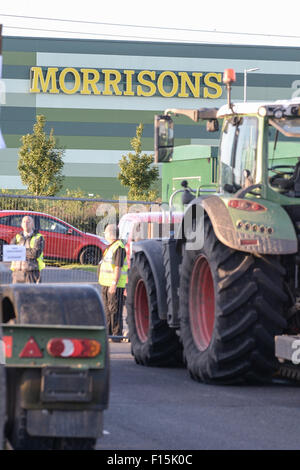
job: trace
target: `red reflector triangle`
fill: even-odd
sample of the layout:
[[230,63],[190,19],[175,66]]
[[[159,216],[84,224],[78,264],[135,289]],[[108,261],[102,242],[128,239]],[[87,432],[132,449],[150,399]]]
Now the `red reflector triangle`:
[[31,337],[25,345],[23,349],[19,355],[20,358],[39,358],[43,357],[43,355],[37,343],[33,337]]

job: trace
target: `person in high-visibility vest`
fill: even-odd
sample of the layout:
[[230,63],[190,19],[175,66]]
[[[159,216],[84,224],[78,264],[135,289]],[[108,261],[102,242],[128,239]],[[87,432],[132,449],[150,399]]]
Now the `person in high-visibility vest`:
[[101,294],[104,306],[106,317],[108,335],[120,338],[112,338],[112,341],[120,341],[122,334],[123,327],[122,323],[122,315],[124,292],[127,280],[127,274],[128,268],[125,247],[121,240],[118,239],[118,227],[112,223],[106,226],[104,234],[109,245],[104,252],[98,271],[99,275],[99,283],[101,286]]
[[33,218],[29,216],[24,216],[21,225],[23,231],[19,233],[11,240],[10,244],[13,244],[25,246],[26,250],[26,261],[14,261],[11,263],[12,277],[12,283],[41,283],[41,271],[45,266],[43,258],[44,238],[41,234],[34,230],[34,222]]

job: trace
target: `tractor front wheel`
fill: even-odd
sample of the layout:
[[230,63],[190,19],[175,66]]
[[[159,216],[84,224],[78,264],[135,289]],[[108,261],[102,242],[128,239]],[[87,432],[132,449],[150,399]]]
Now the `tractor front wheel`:
[[285,272],[276,256],[257,257],[247,253],[230,249],[221,243],[216,237],[209,219],[205,217],[204,245],[201,250],[186,250],[183,255],[179,294],[180,299],[181,333],[186,364],[192,378],[203,382],[224,384],[246,382],[264,382],[269,380],[279,366],[274,354],[274,336],[282,333],[286,326],[284,311],[288,298],[284,290],[283,277]]

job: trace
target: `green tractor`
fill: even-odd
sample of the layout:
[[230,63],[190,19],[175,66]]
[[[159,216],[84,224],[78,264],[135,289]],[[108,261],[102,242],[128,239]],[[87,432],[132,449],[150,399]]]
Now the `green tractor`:
[[[129,332],[133,355],[137,363],[149,366],[173,366],[184,363],[193,379],[208,383],[223,384],[270,381],[275,374],[287,373],[287,366],[278,360],[275,350],[275,336],[296,335],[300,331],[299,266],[298,240],[300,235],[300,100],[279,101],[262,103],[248,102],[231,103],[230,92],[235,76],[234,71],[230,69],[223,74],[228,93],[228,103],[219,109],[181,110],[167,110],[163,115],[155,117],[155,149],[157,162],[163,162],[163,198],[169,200],[172,212],[176,196],[181,194],[184,213],[183,220],[172,237],[134,242],[127,289],[127,305]],[[174,129],[171,114],[187,116],[197,122],[206,121],[207,132],[222,130],[218,156],[214,148],[174,147]]]

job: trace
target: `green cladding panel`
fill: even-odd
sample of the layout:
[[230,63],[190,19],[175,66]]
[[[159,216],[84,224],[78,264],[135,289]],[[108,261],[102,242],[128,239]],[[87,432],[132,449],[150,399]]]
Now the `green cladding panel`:
[[[183,189],[181,185],[182,180],[187,180],[189,187],[196,190],[200,187],[209,187],[215,181],[216,175],[217,150],[215,147],[199,146],[193,145],[195,146],[183,146],[174,149],[173,161],[163,164],[162,169],[162,196],[163,202],[169,202],[170,197],[173,192],[180,189]],[[180,197],[180,192],[174,201],[175,205],[179,203]]]
[[[153,155],[153,122],[155,114],[161,114],[167,109],[174,108],[197,109],[203,107],[219,107],[226,103],[226,96],[221,77],[223,70],[229,66],[236,70],[236,81],[232,90],[232,100],[243,101],[244,69],[258,66],[259,72],[249,74],[247,84],[247,100],[266,100],[285,99],[297,96],[300,71],[299,48],[284,47],[208,44],[185,44],[133,41],[85,40],[77,39],[15,37],[4,37],[2,47],[3,56],[2,81],[5,87],[5,101],[0,88],[1,109],[0,125],[6,148],[0,148],[0,189],[23,189],[17,167],[17,157],[21,136],[31,132],[37,114],[44,114],[47,121],[46,131],[53,129],[60,145],[65,146],[64,188],[81,189],[88,193],[99,194],[105,198],[128,193],[117,178],[119,160],[131,150],[130,141],[135,135],[136,128],[141,122],[144,126],[143,141],[143,151]],[[219,133],[206,133],[204,122],[196,123],[181,115],[176,120],[176,146],[189,146],[183,154],[174,153],[173,161],[161,171],[166,180],[163,190],[163,200],[167,200],[173,187],[173,178],[184,176],[201,176],[201,182],[210,180],[215,169],[206,159],[215,157],[212,150],[218,145]],[[104,83],[99,85],[101,93],[81,94],[80,90],[72,94],[64,92],[52,93],[41,91],[37,93],[30,92],[32,85],[30,79],[32,67],[40,68],[45,78],[48,68],[56,67],[59,75],[63,69],[70,68],[78,74],[82,68],[99,70],[103,80],[103,70],[113,70],[120,75],[119,95],[112,83],[107,91],[112,95],[103,96]],[[148,75],[143,75],[144,85],[139,90],[147,93],[143,96],[138,94],[139,74],[143,71],[150,71],[154,80]],[[200,162],[198,162],[198,145],[202,145]],[[193,81],[196,73],[199,77],[198,88]],[[69,75],[65,85],[74,86]],[[188,180],[195,186],[200,181]],[[60,86],[58,75],[56,86]],[[157,90],[152,93],[154,83]]]

